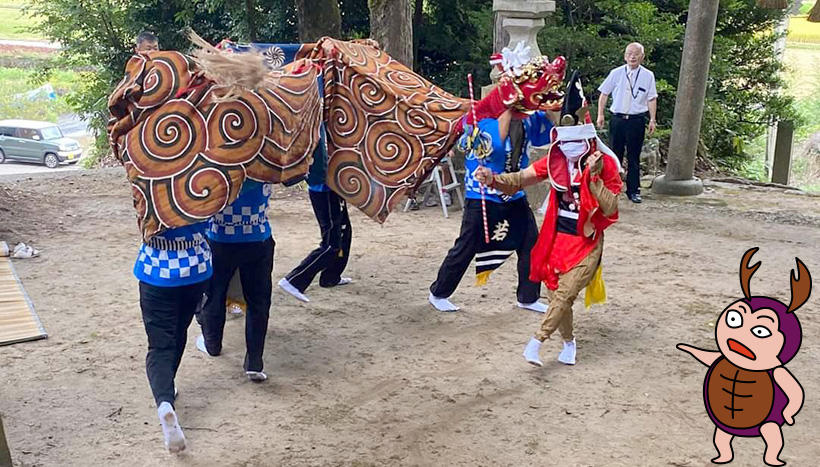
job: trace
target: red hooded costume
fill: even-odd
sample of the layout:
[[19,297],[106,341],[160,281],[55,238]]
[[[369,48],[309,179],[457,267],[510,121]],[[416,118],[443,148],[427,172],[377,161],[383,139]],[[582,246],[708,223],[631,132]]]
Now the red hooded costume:
[[[547,209],[537,242],[531,254],[530,280],[544,282],[550,290],[556,290],[558,286],[558,274],[566,273],[588,255],[603,237],[603,231],[618,220],[618,210],[607,217],[599,208],[598,200],[590,192],[589,183],[602,180],[605,188],[616,194],[620,193],[622,184],[619,173],[620,165],[610,150],[595,137],[593,127],[592,138],[588,139],[589,149],[585,155],[578,159],[578,164],[582,164],[587,156],[599,150],[605,155],[601,158],[602,168],[599,174],[591,175],[589,166],[577,171],[575,179],[571,181],[567,161],[558,144],[562,139],[555,134],[547,156],[534,163],[533,166],[539,178],[549,178],[550,188]],[[556,226],[558,218],[558,196],[563,196],[572,185],[577,186],[580,192],[580,202],[578,208],[577,235],[572,235],[557,231]]]

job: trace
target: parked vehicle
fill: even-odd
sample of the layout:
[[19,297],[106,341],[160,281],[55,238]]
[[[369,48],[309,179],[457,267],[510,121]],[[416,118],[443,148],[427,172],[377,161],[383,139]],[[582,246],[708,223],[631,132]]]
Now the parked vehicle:
[[39,163],[53,169],[63,162],[75,163],[82,157],[82,149],[76,140],[64,137],[59,127],[55,123],[27,120],[0,120],[0,163],[10,160]]

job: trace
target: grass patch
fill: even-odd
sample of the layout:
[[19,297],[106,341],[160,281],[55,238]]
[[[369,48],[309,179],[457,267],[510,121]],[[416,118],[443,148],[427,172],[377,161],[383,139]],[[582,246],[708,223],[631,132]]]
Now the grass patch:
[[[786,71],[784,77],[787,84],[785,92],[797,98],[796,109],[804,120],[804,124],[795,128],[793,152],[791,184],[808,191],[820,191],[820,161],[815,154],[804,155],[805,145],[810,136],[820,131],[820,44],[788,41],[784,57]],[[746,150],[751,157],[740,172],[743,176],[762,181],[768,181],[766,165],[766,136],[765,134],[747,143]],[[820,27],[813,25],[820,31]]]
[[37,23],[36,19],[28,15],[28,6],[25,2],[19,1],[0,1],[0,34],[0,39],[21,40],[37,40],[43,38],[34,29]]
[[53,100],[28,100],[23,94],[42,85],[34,82],[35,74],[33,70],[14,68],[0,68],[0,119],[28,119],[55,122],[59,116],[73,112],[68,100],[71,92],[79,88],[83,81],[81,73],[66,71],[55,71],[48,80],[58,97]]
[[793,16],[789,19],[789,23],[787,39],[788,41],[820,44],[820,24],[808,22],[806,14],[802,16]]
[[820,44],[813,45],[788,42],[786,48],[783,59],[786,69],[785,78],[788,94],[793,96],[799,101],[820,97],[818,86],[820,82]]
[[814,0],[804,0],[799,11],[799,15],[808,15],[809,12],[814,4]]

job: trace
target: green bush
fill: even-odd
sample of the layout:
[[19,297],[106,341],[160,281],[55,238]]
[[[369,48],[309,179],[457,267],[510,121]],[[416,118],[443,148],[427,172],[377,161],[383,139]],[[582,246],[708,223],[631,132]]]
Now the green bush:
[[[701,140],[710,158],[723,167],[738,169],[748,158],[744,144],[764,132],[771,119],[797,119],[791,98],[780,94],[783,83],[779,75],[782,65],[771,53],[776,38],[772,31],[785,12],[758,8],[753,0],[721,0],[712,55],[701,133]],[[611,69],[623,63],[623,50],[630,41],[642,42],[646,50],[646,66],[654,72],[658,87],[658,123],[661,128],[671,128],[673,117],[685,28],[688,0],[659,0],[649,1],[627,0],[558,0],[559,13],[551,19],[552,23],[539,36],[539,44],[543,52],[566,55],[571,68],[580,70],[584,78],[588,98],[595,103],[598,94],[595,90]]]
[[57,96],[55,100],[44,99],[30,100],[22,95],[42,85],[44,81],[39,80],[34,70],[0,67],[0,81],[3,85],[0,89],[0,119],[25,119],[55,122],[59,116],[72,112],[71,94],[77,89],[77,85],[81,80],[79,74],[72,72],[55,72],[48,81],[54,89]]

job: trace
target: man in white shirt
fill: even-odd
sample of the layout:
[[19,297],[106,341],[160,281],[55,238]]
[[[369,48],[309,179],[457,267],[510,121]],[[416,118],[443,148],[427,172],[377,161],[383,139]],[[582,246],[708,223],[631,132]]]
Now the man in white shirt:
[[604,111],[609,95],[613,95],[613,102],[610,108],[613,116],[609,126],[611,147],[623,164],[623,156],[626,151],[628,166],[626,195],[633,203],[640,203],[640,156],[645,135],[647,113],[649,118],[648,126],[650,135],[655,131],[656,125],[657,92],[654,74],[641,65],[644,58],[644,47],[639,43],[631,43],[626,48],[624,56],[626,65],[613,69],[598,89],[601,93],[598,102],[598,111],[597,122],[598,128],[603,128],[605,123]]

